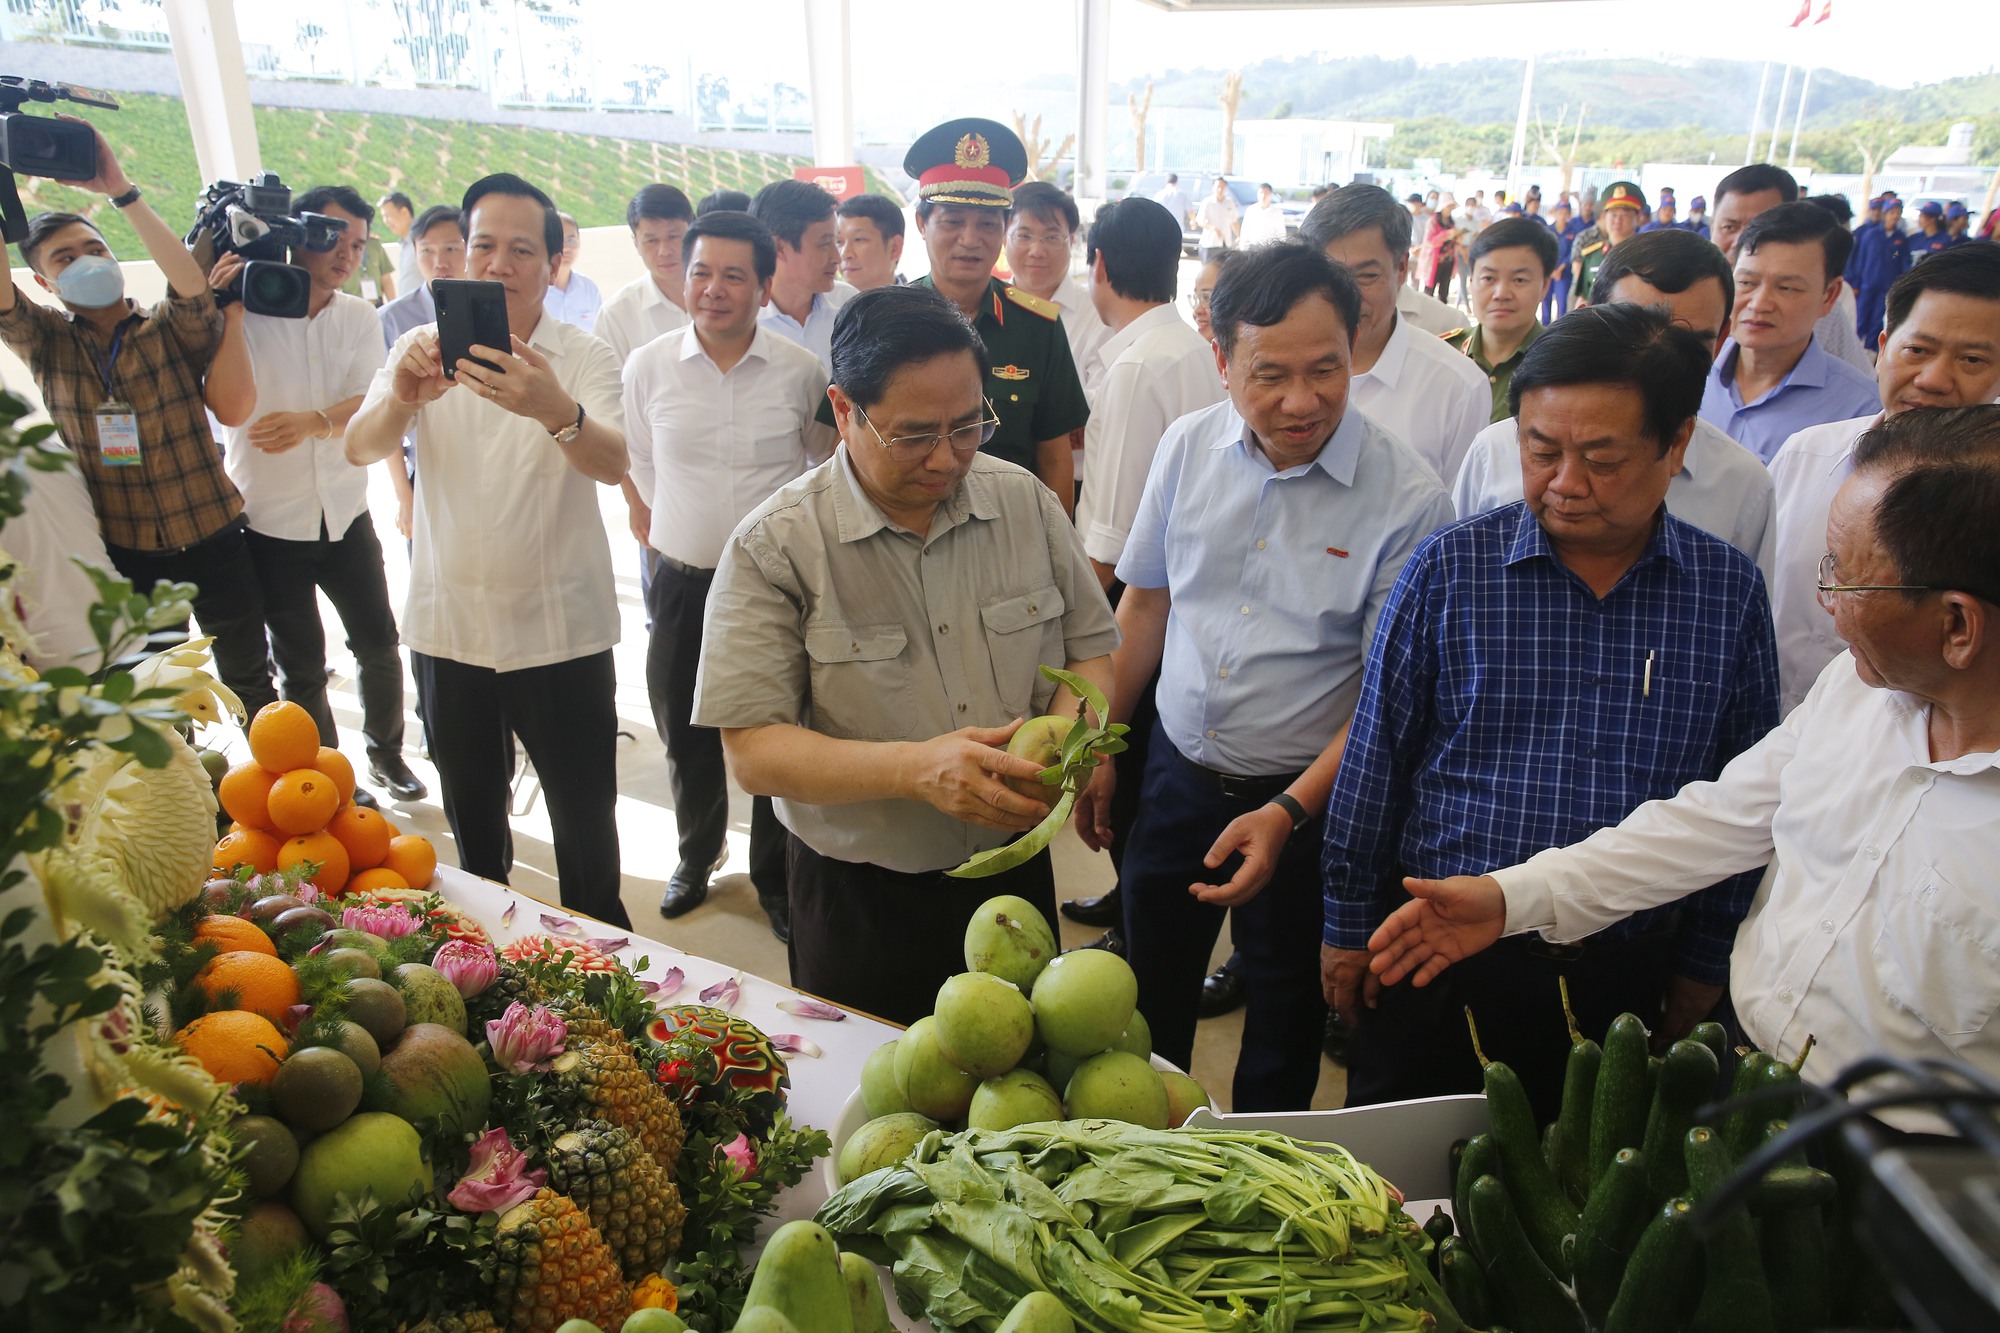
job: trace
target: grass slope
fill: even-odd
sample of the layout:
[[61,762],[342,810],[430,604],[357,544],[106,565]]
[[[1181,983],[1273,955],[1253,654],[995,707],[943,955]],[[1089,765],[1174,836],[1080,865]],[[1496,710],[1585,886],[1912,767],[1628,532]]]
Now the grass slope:
[[[680,185],[694,200],[719,187],[753,191],[809,162],[807,157],[612,138],[501,125],[417,119],[398,115],[258,107],[254,111],[264,168],[277,171],[296,192],[323,183],[350,183],[371,201],[388,189],[401,188],[421,207],[457,200],[467,183],[493,170],[512,170],[543,187],[585,227],[622,224],[627,201],[640,186],[656,181]],[[121,111],[94,113],[134,181],[142,185],[153,208],[177,230],[191,226],[196,201],[207,182],[200,179],[182,101],[172,97],[120,92]],[[134,258],[141,248],[122,218],[105,201],[45,179],[20,178],[25,208],[31,213],[45,209],[82,212],[101,227],[117,254]],[[870,189],[886,188],[871,171]]]

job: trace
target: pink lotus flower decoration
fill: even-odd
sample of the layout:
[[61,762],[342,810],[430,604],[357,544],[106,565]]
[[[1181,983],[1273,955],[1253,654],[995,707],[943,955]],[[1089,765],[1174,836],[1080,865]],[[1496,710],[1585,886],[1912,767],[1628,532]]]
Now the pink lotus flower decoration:
[[391,940],[411,934],[418,928],[417,919],[402,905],[372,906],[348,906],[342,913],[342,924],[344,928],[373,934],[385,940]]
[[740,1133],[735,1139],[721,1146],[719,1150],[723,1157],[733,1164],[741,1177],[746,1177],[756,1169],[756,1156],[753,1145],[746,1135]]
[[528,1198],[547,1181],[547,1172],[542,1169],[527,1169],[527,1156],[512,1143],[505,1129],[496,1127],[486,1131],[471,1147],[469,1170],[447,1196],[447,1201],[464,1212],[477,1213],[502,1211]]
[[472,998],[482,993],[495,982],[498,971],[498,958],[492,949],[470,940],[449,940],[434,953],[431,965],[448,979],[463,998]]
[[543,1006],[531,1007],[516,1000],[500,1018],[487,1022],[485,1027],[495,1063],[504,1071],[520,1074],[547,1070],[551,1058],[564,1052],[567,1032],[565,1021]]

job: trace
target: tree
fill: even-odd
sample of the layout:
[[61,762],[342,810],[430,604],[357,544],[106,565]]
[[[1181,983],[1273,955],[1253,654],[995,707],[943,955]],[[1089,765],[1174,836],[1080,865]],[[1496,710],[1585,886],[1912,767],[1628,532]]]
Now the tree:
[[1566,197],[1569,193],[1575,167],[1579,159],[1583,121],[1587,114],[1587,105],[1581,105],[1566,151],[1562,143],[1562,136],[1567,110],[1566,104],[1559,109],[1553,130],[1545,126],[1538,107],[1536,111],[1536,130],[1542,153],[1562,170],[1558,198]]
[[1862,158],[1862,174],[1859,196],[1863,201],[1874,197],[1873,178],[1880,167],[1901,147],[1909,141],[1909,126],[1903,119],[1884,114],[1878,104],[1870,104],[1870,118],[1849,125],[1846,134]]
[[1022,112],[1012,111],[1011,116],[1016,134],[1021,140],[1026,151],[1027,162],[1025,180],[1040,180],[1045,169],[1051,169],[1070,151],[1075,139],[1074,134],[1066,136],[1052,155],[1048,154],[1049,141],[1041,135],[1042,118],[1038,114],[1030,124]]
[[1225,76],[1223,91],[1217,99],[1223,108],[1221,171],[1225,175],[1232,175],[1234,171],[1234,127],[1242,96],[1242,75],[1240,71],[1233,71]]
[[1154,91],[1154,83],[1149,78],[1144,85],[1143,100],[1134,94],[1128,94],[1128,108],[1132,121],[1135,149],[1135,172],[1143,173],[1148,167],[1146,123]]

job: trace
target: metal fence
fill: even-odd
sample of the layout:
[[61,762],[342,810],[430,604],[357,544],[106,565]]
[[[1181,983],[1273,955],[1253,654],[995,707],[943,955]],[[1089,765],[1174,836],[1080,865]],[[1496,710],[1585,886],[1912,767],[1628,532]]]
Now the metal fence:
[[[688,116],[698,128],[810,130],[810,106],[804,88],[769,76],[750,84],[697,70],[685,43],[672,40],[667,28],[635,33],[620,12],[577,0],[236,0],[236,15],[247,69],[252,78],[483,91],[497,106],[597,110],[643,110]],[[161,0],[0,0],[0,36],[13,40],[40,40],[157,51],[170,45]]]

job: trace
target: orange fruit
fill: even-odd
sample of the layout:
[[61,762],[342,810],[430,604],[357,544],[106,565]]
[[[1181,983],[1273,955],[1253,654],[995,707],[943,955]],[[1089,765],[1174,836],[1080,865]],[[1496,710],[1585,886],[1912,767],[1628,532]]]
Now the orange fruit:
[[209,998],[212,1004],[259,1014],[273,1022],[281,1021],[289,1007],[301,1002],[300,982],[294,970],[271,952],[240,949],[218,954],[196,974],[195,983]]
[[310,880],[323,895],[332,896],[341,893],[349,875],[348,853],[338,839],[322,830],[291,838],[281,846],[277,860],[277,869],[286,870],[305,862],[315,862],[321,867]]
[[250,828],[267,829],[271,827],[268,806],[268,795],[279,774],[254,763],[237,764],[226,772],[217,790],[219,802],[233,821]]
[[278,836],[261,828],[235,828],[217,842],[212,859],[212,869],[223,875],[231,875],[239,864],[247,864],[260,874],[278,870],[277,857],[282,844]]
[[326,827],[326,831],[340,841],[348,853],[351,870],[362,871],[379,866],[388,854],[393,836],[378,811],[349,804],[337,811]]
[[349,879],[346,892],[350,895],[379,892],[385,890],[406,890],[410,888],[403,876],[388,868],[374,868],[358,871]]
[[268,1084],[289,1053],[289,1043],[278,1028],[260,1015],[242,1010],[220,1010],[193,1020],[175,1034],[175,1042],[219,1081],[226,1084]]
[[411,889],[424,889],[429,886],[436,870],[437,860],[435,851],[427,839],[414,834],[394,836],[390,841],[388,853],[381,863],[383,868],[394,872],[402,877]]
[[311,767],[317,758],[321,743],[317,724],[303,707],[293,702],[280,700],[266,705],[258,711],[247,730],[252,755],[258,764],[274,773],[282,774],[293,770]]
[[325,828],[338,810],[340,803],[334,780],[314,768],[301,768],[283,774],[271,787],[268,803],[272,827],[279,832],[295,836],[316,832]]
[[339,794],[339,803],[344,805],[352,800],[356,784],[356,777],[351,761],[337,749],[323,745],[319,748],[317,757],[310,765],[332,780]]
[[269,938],[255,923],[236,916],[210,915],[197,924],[194,934],[194,941],[197,945],[214,944],[219,954],[238,951],[254,952],[276,957],[276,950]]

